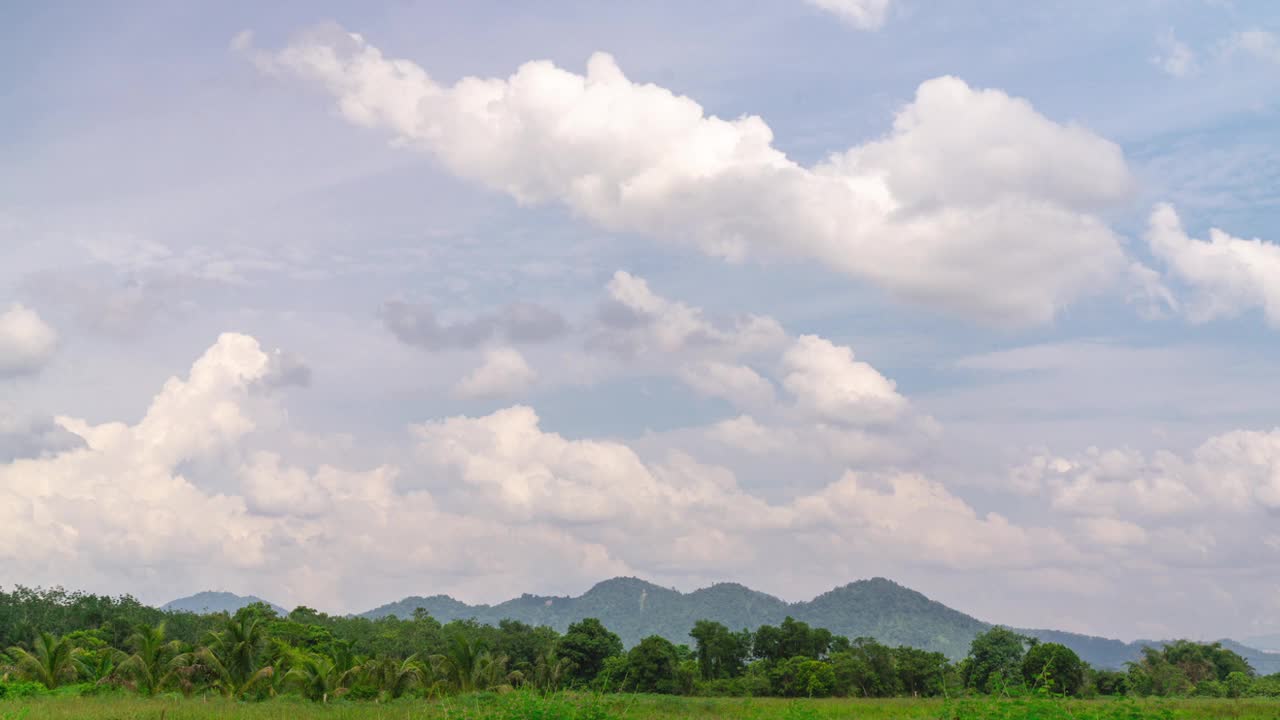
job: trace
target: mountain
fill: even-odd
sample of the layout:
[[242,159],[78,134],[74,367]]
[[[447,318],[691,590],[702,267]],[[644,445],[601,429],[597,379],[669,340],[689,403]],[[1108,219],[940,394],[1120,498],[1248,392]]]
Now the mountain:
[[[221,612],[234,613],[238,610],[248,605],[265,601],[255,596],[242,596],[227,592],[203,591],[187,597],[176,599],[160,607],[161,610],[191,612],[204,614]],[[268,603],[279,615],[285,615],[289,612],[272,603]]]
[[1265,652],[1280,652],[1280,634],[1269,634],[1267,635],[1257,636],[1243,639],[1244,644],[1251,647],[1260,649]]
[[[361,616],[374,619],[391,615],[407,618],[419,607],[441,622],[470,618],[491,625],[507,618],[564,631],[570,623],[593,616],[619,635],[628,647],[649,635],[659,635],[679,644],[692,642],[687,633],[698,619],[719,621],[732,629],[755,629],[764,624],[776,625],[788,616],[851,638],[867,636],[889,645],[906,645],[941,652],[954,660],[965,656],[973,637],[993,626],[933,600],[918,592],[883,578],[857,581],[832,590],[809,601],[791,603],[737,584],[721,583],[686,594],[632,577],[604,580],[579,597],[526,595],[494,605],[469,605],[443,595],[407,598],[366,612]],[[1058,642],[1075,650],[1084,660],[1097,667],[1122,668],[1124,663],[1138,659],[1144,646],[1162,644],[1156,641],[1125,642],[1118,640],[1045,629],[1017,629],[1044,642]],[[1280,673],[1280,654],[1267,653],[1224,639],[1223,645],[1243,655],[1260,674]]]

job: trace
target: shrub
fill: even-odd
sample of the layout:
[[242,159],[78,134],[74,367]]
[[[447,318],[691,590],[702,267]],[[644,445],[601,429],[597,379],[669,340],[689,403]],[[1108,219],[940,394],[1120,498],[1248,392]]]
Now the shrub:
[[46,695],[50,693],[42,684],[36,682],[0,682],[0,699],[7,699],[22,698]]

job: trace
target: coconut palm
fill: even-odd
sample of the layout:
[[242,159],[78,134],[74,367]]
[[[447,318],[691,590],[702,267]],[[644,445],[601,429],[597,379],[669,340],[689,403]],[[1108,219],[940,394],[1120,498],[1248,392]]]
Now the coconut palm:
[[[267,639],[266,627],[256,615],[246,614],[238,618],[229,619],[223,629],[209,634],[204,647],[195,653],[196,658],[207,670],[213,678],[213,685],[228,697],[242,697],[275,675],[273,666],[266,663]],[[188,664],[190,660],[184,659],[180,664]]]
[[389,657],[382,657],[369,660],[364,664],[363,669],[366,678],[379,689],[380,695],[387,699],[394,699],[400,697],[414,687],[421,687],[429,692],[433,689],[435,672],[433,668],[423,663],[416,653],[402,660]]
[[19,647],[11,647],[8,652],[15,672],[18,676],[31,681],[42,683],[46,688],[53,689],[65,683],[77,680],[81,674],[87,674],[87,669],[82,660],[82,653],[67,639],[57,637],[49,633],[41,632],[34,639],[30,650]]
[[339,697],[348,690],[350,681],[357,675],[357,668],[342,669],[331,657],[309,654],[297,654],[291,661],[291,667],[284,677],[284,683],[288,686],[296,687],[309,699],[326,703],[330,697]]
[[554,648],[548,647],[545,651],[539,654],[534,665],[532,681],[537,689],[544,692],[553,692],[559,688],[568,671],[569,661],[556,655]]
[[459,692],[469,692],[496,688],[509,684],[506,669],[507,657],[503,655],[494,655],[478,646],[472,639],[458,635],[451,638],[444,655],[435,657],[435,661],[449,685]]
[[165,626],[162,622],[159,626],[139,625],[127,642],[134,653],[127,657],[116,669],[115,676],[144,695],[152,695],[172,678],[175,667],[173,662],[181,653],[181,643],[166,640]]

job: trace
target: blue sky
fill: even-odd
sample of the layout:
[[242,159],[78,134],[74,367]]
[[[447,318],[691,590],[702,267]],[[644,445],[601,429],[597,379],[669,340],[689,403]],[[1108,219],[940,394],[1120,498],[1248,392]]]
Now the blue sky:
[[0,575],[137,595],[152,602],[211,587],[346,611],[435,591],[488,602],[526,591],[571,593],[618,573],[689,589],[728,579],[797,600],[856,578],[884,574],[988,620],[1121,636],[1245,636],[1276,630],[1280,450],[1274,369],[1280,357],[1280,12],[1266,2],[1048,3],[776,0],[756,3],[544,4],[535,9],[504,3],[33,3],[0,11],[0,502]]

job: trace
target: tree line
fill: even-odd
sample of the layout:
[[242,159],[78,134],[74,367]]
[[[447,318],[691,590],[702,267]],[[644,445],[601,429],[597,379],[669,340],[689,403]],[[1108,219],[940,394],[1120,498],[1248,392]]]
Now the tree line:
[[240,700],[294,693],[322,703],[339,698],[377,700],[523,688],[551,692],[563,689],[703,695],[826,697],[948,696],[1034,692],[1073,696],[1114,695],[1209,696],[1280,695],[1280,675],[1259,677],[1242,657],[1221,645],[1181,641],[1147,649],[1124,670],[1093,669],[1063,644],[1042,643],[999,626],[975,637],[966,658],[954,663],[942,654],[905,646],[890,647],[866,637],[845,638],[788,617],[778,625],[735,631],[713,620],[697,621],[684,645],[651,635],[630,649],[598,620],[590,618],[571,624],[564,633],[507,619],[495,626],[460,620],[442,624],[421,610],[405,620],[392,616],[376,619],[329,615],[302,606],[282,617],[266,604],[250,605],[234,613],[161,612],[131,598],[20,588],[0,594],[0,694],[34,693],[77,684],[86,692],[180,693],[186,696],[215,693]]

